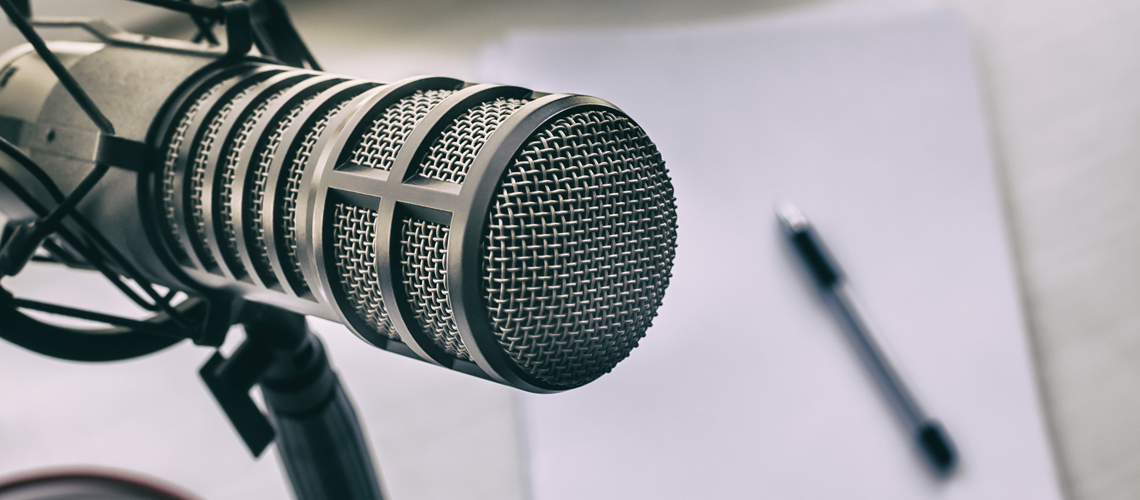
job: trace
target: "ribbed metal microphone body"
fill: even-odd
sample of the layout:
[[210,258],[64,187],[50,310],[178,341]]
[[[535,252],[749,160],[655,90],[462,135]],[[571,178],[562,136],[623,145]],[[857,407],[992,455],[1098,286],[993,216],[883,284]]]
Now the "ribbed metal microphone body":
[[[249,60],[231,64],[186,62],[184,77],[159,106],[140,101],[140,120],[149,120],[146,139],[154,149],[153,168],[138,177],[137,211],[155,258],[143,258],[159,282],[178,288],[224,288],[254,301],[343,322],[358,336],[376,346],[539,393],[575,388],[608,372],[636,346],[656,314],[669,280],[676,241],[676,215],[672,186],[660,154],[639,126],[613,105],[593,97],[540,93],[518,87],[468,83],[449,78],[421,77],[385,84]],[[118,93],[170,84],[171,74],[150,82],[140,51],[106,48],[77,57],[73,70],[80,81],[91,71],[120,71]],[[35,119],[44,124],[69,117],[46,107]],[[101,55],[121,63],[103,68],[88,60]],[[53,150],[46,146],[36,151],[47,161]],[[30,67],[35,54],[15,58]],[[84,210],[92,219],[100,216],[99,210]]]

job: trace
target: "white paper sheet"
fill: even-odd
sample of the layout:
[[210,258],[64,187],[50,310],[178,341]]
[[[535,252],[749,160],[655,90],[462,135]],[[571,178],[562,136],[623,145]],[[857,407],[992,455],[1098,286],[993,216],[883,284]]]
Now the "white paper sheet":
[[[610,100],[639,122],[658,145],[671,170],[679,206],[679,245],[672,282],[654,326],[630,358],[597,382],[565,394],[524,397],[534,493],[538,500],[572,499],[817,498],[1053,499],[1061,497],[1038,397],[1003,216],[982,95],[966,28],[953,14],[936,8],[891,5],[836,8],[699,26],[621,31],[515,34],[483,52],[481,81],[501,81],[545,91],[591,94]],[[803,276],[780,234],[771,207],[778,197],[789,197],[811,218],[852,281],[895,365],[921,404],[949,430],[962,457],[957,473],[947,480],[934,480],[846,340]]]

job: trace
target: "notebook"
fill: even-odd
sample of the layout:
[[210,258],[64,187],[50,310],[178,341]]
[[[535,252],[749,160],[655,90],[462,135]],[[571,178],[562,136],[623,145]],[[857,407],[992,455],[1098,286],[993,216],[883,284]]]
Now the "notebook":
[[[672,280],[653,327],[628,359],[594,383],[562,394],[521,396],[531,480],[535,499],[858,498],[1054,499],[1061,496],[1039,398],[1003,212],[985,104],[967,27],[955,14],[941,8],[906,3],[816,8],[766,17],[687,26],[595,31],[515,33],[484,49],[479,59],[480,81],[507,82],[543,91],[591,94],[615,103],[643,126],[667,162],[675,185],[679,218],[679,244]],[[882,395],[803,274],[778,227],[772,204],[783,197],[797,204],[813,222],[846,273],[890,359],[925,410],[944,424],[961,454],[957,473],[941,481],[930,474]]]

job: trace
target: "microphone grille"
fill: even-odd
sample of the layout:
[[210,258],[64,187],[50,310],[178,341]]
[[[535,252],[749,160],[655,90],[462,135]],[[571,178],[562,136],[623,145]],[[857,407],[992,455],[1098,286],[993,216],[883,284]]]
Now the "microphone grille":
[[400,263],[405,289],[414,319],[421,330],[430,335],[435,344],[450,355],[470,361],[471,357],[462,340],[453,315],[447,283],[447,260],[450,229],[444,225],[405,216],[401,222],[400,243]]
[[262,280],[268,284],[277,284],[277,279],[273,272],[273,264],[269,252],[270,243],[266,237],[266,230],[261,214],[266,210],[265,201],[269,186],[270,169],[278,149],[286,132],[296,119],[317,96],[316,93],[324,88],[318,86],[309,90],[309,95],[295,104],[266,129],[272,131],[262,138],[253,154],[252,187],[247,194],[249,198],[249,208],[243,215],[248,225],[246,241],[251,245],[254,266]]
[[491,329],[503,349],[523,371],[540,380],[561,387],[576,387],[607,373],[637,345],[656,314],[669,281],[675,251],[677,220],[673,189],[661,155],[640,127],[629,118],[603,109],[576,112],[558,119],[533,134],[508,166],[495,193],[487,219],[483,253],[483,283]]
[[357,314],[373,330],[394,340],[401,340],[398,333],[393,326],[383,302],[375,265],[376,258],[375,247],[376,233],[375,229],[376,211],[344,203],[336,203],[333,224],[333,236],[336,268],[347,299]]
[[174,229],[180,226],[176,216],[175,197],[177,175],[176,164],[182,144],[187,140],[191,125],[193,119],[210,98],[224,89],[226,82],[219,82],[197,96],[185,110],[166,141],[167,145],[164,156],[162,183],[162,190],[163,222],[167,225],[165,233],[170,240],[170,247],[178,260],[184,261],[188,258],[182,250],[182,240],[180,234]]
[[612,370],[641,341],[661,305],[675,256],[677,217],[672,185],[660,153],[639,126],[611,104],[585,96],[540,93],[503,85],[475,85],[439,77],[413,78],[387,85],[280,67],[241,66],[210,75],[180,96],[160,125],[163,171],[153,179],[158,223],[174,263],[187,271],[190,279],[207,287],[228,287],[255,301],[345,320],[360,337],[381,347],[541,393],[581,386]]
[[235,211],[235,197],[240,195],[235,190],[241,164],[241,151],[249,140],[256,126],[273,103],[288,91],[289,86],[267,95],[260,96],[252,108],[241,122],[225,150],[221,166],[222,172],[217,204],[221,209],[222,248],[225,259],[233,273],[240,278],[246,276],[248,272],[241,260],[238,239],[239,220],[241,215]]
[[190,215],[193,220],[191,227],[191,242],[203,265],[209,270],[215,270],[218,266],[207,246],[208,234],[204,205],[203,192],[208,181],[207,174],[211,152],[220,141],[218,136],[226,120],[234,110],[236,104],[252,92],[257,84],[270,74],[266,73],[242,82],[243,88],[228,98],[222,106],[209,118],[208,125],[201,131],[198,139],[194,142],[191,155],[192,161],[190,167],[189,184],[191,192],[189,197]]
[[447,126],[433,142],[418,167],[418,174],[424,177],[459,184],[463,183],[474,159],[489,136],[515,111],[527,104],[530,100],[505,98],[499,98],[478,105],[465,112]]
[[372,124],[368,131],[364,133],[351,152],[350,161],[356,164],[386,171],[390,170],[396,156],[407,137],[421,120],[427,115],[430,110],[455,92],[451,90],[419,90],[411,95],[403,98],[386,109]]
[[299,134],[300,140],[296,140],[288,153],[285,169],[282,175],[285,181],[281,183],[276,213],[282,216],[275,217],[278,239],[279,256],[285,269],[287,278],[298,294],[309,292],[309,286],[303,274],[301,261],[298,254],[297,226],[298,222],[298,199],[303,189],[302,182],[305,167],[313,153],[318,140],[332,119],[346,107],[354,97],[374,85],[363,85],[342,94],[335,99],[325,102],[301,129],[303,136]]

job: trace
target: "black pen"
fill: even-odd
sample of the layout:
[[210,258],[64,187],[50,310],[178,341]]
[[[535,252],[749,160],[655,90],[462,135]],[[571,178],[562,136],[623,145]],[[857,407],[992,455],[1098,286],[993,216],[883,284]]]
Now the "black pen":
[[949,436],[938,422],[926,416],[887,361],[871,336],[869,329],[855,306],[841,271],[804,215],[793,205],[785,200],[776,204],[777,216],[792,245],[814,280],[822,297],[843,326],[848,337],[869,371],[880,387],[906,429],[935,472],[941,475],[949,475],[956,465],[957,457]]

